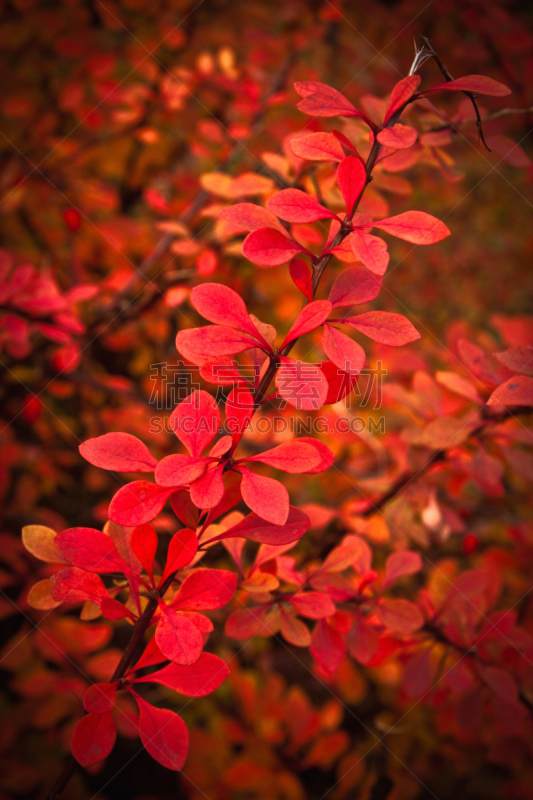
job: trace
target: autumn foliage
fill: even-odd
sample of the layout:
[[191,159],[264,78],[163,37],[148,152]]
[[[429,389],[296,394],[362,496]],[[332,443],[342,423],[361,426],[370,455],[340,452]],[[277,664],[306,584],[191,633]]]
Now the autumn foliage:
[[5,678],[0,797],[185,797],[214,800],[532,798],[533,656],[531,485],[532,481],[533,323],[525,264],[531,252],[529,135],[533,32],[505,3],[434,4],[421,10],[409,3],[356,5],[303,0],[274,10],[266,3],[93,3],[29,1],[6,4],[0,36],[13,78],[0,103],[3,170],[0,204],[0,348],[4,375],[0,477],[4,508],[0,610],[6,631],[0,662]]

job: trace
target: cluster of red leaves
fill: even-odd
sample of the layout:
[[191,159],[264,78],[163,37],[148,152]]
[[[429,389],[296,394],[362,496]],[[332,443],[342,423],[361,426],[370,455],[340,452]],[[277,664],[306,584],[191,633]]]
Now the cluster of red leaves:
[[[143,442],[127,433],[110,433],[85,442],[79,451],[94,466],[118,472],[154,472],[155,482],[135,481],[118,490],[109,507],[110,520],[122,529],[121,538],[89,528],[71,528],[55,536],[49,529],[26,529],[31,552],[68,565],[34,589],[41,609],[62,602],[91,602],[109,620],[128,619],[139,626],[147,608],[141,597],[158,599],[146,622],[155,626],[155,633],[140,661],[106,683],[92,685],[84,695],[85,715],[75,728],[72,743],[73,755],[84,767],[104,759],[113,748],[116,733],[113,718],[117,690],[129,691],[139,706],[138,732],[147,750],[164,766],[181,770],[189,748],[187,727],[176,713],[148,705],[132,686],[149,680],[197,697],[215,690],[228,671],[218,657],[203,655],[203,646],[213,624],[199,611],[217,609],[231,601],[238,581],[235,572],[197,567],[199,541],[204,552],[217,541],[223,541],[243,575],[241,588],[257,605],[235,610],[226,621],[226,634],[237,638],[280,632],[289,643],[308,648],[325,675],[337,672],[348,649],[354,660],[366,665],[375,665],[425,626],[420,606],[406,599],[382,596],[397,579],[417,573],[423,566],[419,554],[409,551],[392,553],[381,576],[372,569],[372,551],[359,536],[347,536],[322,562],[297,570],[294,560],[284,554],[310,525],[304,513],[290,507],[288,491],[279,481],[252,472],[245,464],[256,462],[291,474],[318,473],[330,467],[334,456],[324,443],[308,438],[289,441],[251,457],[235,458],[237,447],[257,408],[265,399],[264,378],[275,381],[279,397],[296,405],[285,376],[306,365],[287,356],[294,342],[323,327],[322,346],[330,365],[350,377],[358,376],[365,362],[364,350],[336,326],[346,324],[384,345],[403,345],[420,336],[404,316],[372,311],[353,317],[330,317],[334,309],[365,302],[377,296],[388,261],[385,242],[367,232],[375,227],[416,244],[435,244],[450,233],[443,224],[424,212],[408,212],[376,222],[368,215],[354,215],[375,163],[413,145],[417,137],[395,121],[415,94],[421,79],[409,76],[394,88],[380,129],[329,86],[313,82],[296,85],[303,99],[300,109],[321,116],[358,116],[369,126],[376,141],[366,164],[347,137],[331,135],[344,151],[336,170],[336,181],[344,202],[344,219],[300,189],[285,189],[270,197],[266,209],[245,203],[233,206],[224,214],[237,228],[251,231],[243,244],[243,255],[262,266],[279,266],[302,252],[311,259],[312,274],[302,260],[291,261],[291,276],[307,301],[278,348],[274,347],[275,330],[251,315],[237,292],[217,283],[195,287],[190,298],[195,308],[212,326],[179,332],[176,342],[179,352],[212,376],[220,360],[246,352],[258,369],[255,387],[243,381],[235,359],[227,360],[233,387],[226,400],[226,422],[232,432],[212,444],[220,428],[220,413],[212,397],[202,390],[191,394],[171,413],[170,426],[189,454],[171,454],[157,462]],[[328,300],[314,300],[317,270],[345,242],[363,266],[344,271],[334,283]],[[277,220],[299,224],[333,218],[327,243],[316,257],[288,233]],[[169,501],[183,527],[170,540],[164,566],[155,563],[159,535],[150,524]],[[320,408],[331,392],[324,372],[316,366],[303,387],[319,400],[303,408]],[[501,93],[500,84],[474,76],[451,88]],[[513,379],[498,390],[489,402],[498,403],[498,391],[530,404],[522,379]],[[253,564],[244,571],[241,552],[246,539],[262,543]],[[242,499],[252,512],[247,518],[236,512],[214,524]],[[100,575],[118,574],[123,584],[111,590],[101,580]],[[170,665],[142,677],[134,677],[137,671],[169,660]],[[312,634],[299,616],[316,621]],[[116,598],[127,586],[129,599],[124,604]]]
[[[160,569],[155,560],[158,538],[151,525],[142,525],[131,529],[109,528],[108,534],[85,528],[68,529],[57,535],[50,529],[39,526],[28,526],[23,533],[25,545],[37,558],[67,566],[33,587],[30,603],[45,610],[63,602],[93,604],[106,619],[139,621],[143,611],[143,598],[155,591],[159,603],[149,622],[156,623],[155,633],[143,655],[119,680],[91,685],[84,694],[84,705],[87,715],[80,720],[73,733],[72,752],[83,767],[98,762],[107,756],[113,747],[116,735],[112,712],[116,705],[116,690],[125,690],[134,697],[139,707],[138,732],[146,748],[159,762],[172,769],[181,769],[188,752],[188,732],[181,718],[169,710],[155,708],[140,698],[132,685],[149,680],[166,686],[186,696],[199,697],[214,691],[229,672],[223,661],[216,656],[203,653],[204,642],[212,629],[212,623],[201,611],[217,609],[228,603],[235,591],[237,576],[227,570],[203,569],[188,570],[178,588],[164,603],[158,592],[171,577],[195,560],[197,552],[197,539],[193,531],[183,528],[170,539],[165,565]],[[142,677],[135,676],[136,671],[169,661],[169,665]],[[115,586],[107,590],[99,575],[115,575]],[[116,597],[129,587],[129,601],[122,603]]]
[[[225,633],[234,638],[244,638],[257,634],[269,636],[280,631],[285,640],[300,647],[307,647],[324,673],[333,675],[344,660],[347,645],[351,654],[359,663],[374,665],[387,655],[387,647],[391,636],[413,634],[423,626],[425,620],[417,605],[405,599],[382,597],[382,592],[398,579],[418,572],[422,567],[421,555],[411,551],[395,552],[388,557],[382,577],[372,569],[372,553],[368,544],[360,536],[348,535],[336,548],[332,549],[322,564],[312,563],[299,571],[293,558],[283,554],[291,547],[261,547],[255,561],[243,571],[241,552],[232,552],[243,575],[242,590],[257,606],[236,609],[227,620]],[[299,616],[316,621],[312,634]],[[381,655],[377,656],[380,639],[385,642]],[[335,605],[342,604],[342,610]]]

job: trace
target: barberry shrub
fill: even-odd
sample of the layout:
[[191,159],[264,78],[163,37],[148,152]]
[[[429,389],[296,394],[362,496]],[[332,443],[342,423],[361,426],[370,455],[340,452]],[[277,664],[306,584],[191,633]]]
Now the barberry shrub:
[[[392,214],[382,192],[407,196],[411,185],[400,173],[431,168],[454,184],[452,133],[478,131],[478,147],[514,153],[524,167],[524,152],[504,136],[485,134],[487,112],[478,97],[505,97],[511,91],[499,81],[478,74],[452,78],[428,42],[418,51],[408,76],[387,87],[387,97],[356,97],[316,80],[297,80],[299,123],[263,159],[268,173],[226,174],[232,155],[223,141],[220,167],[202,176],[202,193],[180,215],[156,189],[146,189],[146,201],[159,216],[165,247],[194,264],[162,286],[166,310],[188,308],[176,337],[173,358],[196,368],[202,382],[172,407],[163,437],[146,414],[128,414],[137,399],[130,383],[91,369],[89,336],[109,326],[107,345],[121,354],[131,345],[128,332],[112,330],[116,311],[124,306],[124,275],[119,271],[103,289],[85,280],[66,290],[50,275],[5,252],[0,263],[3,348],[20,362],[44,352],[64,380],[56,399],[73,398],[68,384],[122,395],[133,405],[110,415],[103,404],[91,413],[79,450],[87,466],[86,481],[101,495],[92,517],[103,525],[65,527],[57,517],[23,527],[23,546],[44,565],[23,601],[42,615],[34,638],[27,639],[44,664],[34,672],[14,662],[16,688],[26,697],[46,698],[36,715],[36,728],[66,720],[60,735],[72,754],[60,776],[49,781],[50,797],[59,798],[79,764],[91,774],[102,769],[119,735],[139,739],[153,760],[188,777],[191,796],[304,797],[296,773],[307,769],[336,770],[331,786],[344,798],[360,783],[362,792],[413,798],[413,777],[426,788],[430,758],[399,771],[394,763],[383,782],[371,748],[403,765],[409,755],[389,740],[413,707],[432,711],[441,740],[479,748],[515,776],[509,796],[520,796],[531,728],[533,640],[525,604],[530,540],[525,522],[509,520],[511,547],[484,533],[488,522],[473,509],[523,489],[521,483],[532,479],[528,414],[533,404],[532,326],[529,321],[490,320],[498,336],[476,336],[466,326],[449,334],[456,356],[441,355],[443,369],[433,370],[427,351],[414,349],[426,334],[405,315],[381,308],[391,240],[406,242],[405,256],[450,237],[448,226],[427,211],[432,201],[418,195],[409,209]],[[287,687],[264,653],[291,652],[334,698],[320,706],[298,686]],[[375,742],[355,741],[342,726],[342,707],[362,703],[372,682],[379,687]],[[353,399],[378,393],[396,428],[373,437],[354,428]],[[144,124],[143,93],[125,91],[113,117],[146,143],[158,132]],[[163,81],[161,101],[167,111],[182,107],[186,90],[202,87],[208,68]],[[187,726],[182,716],[217,690],[230,693],[240,706],[234,721],[223,699],[210,705],[207,723]],[[23,418],[43,430],[40,390],[23,402]],[[131,303],[133,325],[154,302],[150,287]],[[76,237],[84,219],[70,206],[63,211],[67,237]],[[382,386],[364,386],[379,361],[393,377]],[[221,55],[224,73],[212,83],[229,92],[235,66]],[[214,234],[187,227],[195,213],[214,220]],[[436,82],[419,74],[426,61],[438,64],[444,78]],[[341,497],[335,485],[342,474],[360,494]],[[84,301],[94,313],[88,332],[78,313]],[[278,421],[302,423],[295,432],[275,434]],[[135,335],[150,335],[159,323],[155,315]],[[288,103],[276,86],[264,102]],[[75,85],[60,102],[77,109]],[[249,673],[238,664],[242,652],[257,670]],[[17,550],[12,565],[27,579]],[[206,764],[205,754],[216,750],[219,762]],[[65,468],[72,462],[72,450],[60,454]],[[244,79],[234,93],[253,92]],[[275,312],[264,300],[268,283]],[[453,229],[449,257],[459,243]],[[91,68],[106,77],[105,62]],[[451,114],[446,100],[460,98]],[[111,498],[114,477],[122,484]],[[254,106],[246,133],[253,132]]]

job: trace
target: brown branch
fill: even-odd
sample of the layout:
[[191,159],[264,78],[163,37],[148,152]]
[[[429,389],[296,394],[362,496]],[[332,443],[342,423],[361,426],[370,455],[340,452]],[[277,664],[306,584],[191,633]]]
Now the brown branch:
[[[427,129],[426,132],[432,133],[450,130],[454,133],[458,134],[460,128],[470,125],[473,119],[465,119],[454,121],[450,120],[446,115],[439,110],[433,107],[433,112],[443,120],[445,124]],[[525,108],[507,108],[487,115],[481,118],[482,122],[486,122],[507,116],[523,114],[528,114],[533,112],[533,106]]]
[[[447,83],[454,80],[449,71],[433,48],[428,38],[424,36],[420,36],[427,48],[427,51],[435,61]],[[476,116],[476,125],[478,128],[480,138],[487,151],[491,152],[485,140],[482,128],[482,120],[476,100],[477,95],[473,92],[467,91],[462,92],[471,100]]]
[[[395,499],[413,482],[427,473],[435,464],[445,462],[449,459],[449,452],[446,448],[434,452],[424,466],[420,469],[399,477],[387,492],[382,495],[360,514],[367,519],[382,511],[384,507]],[[490,424],[499,424],[518,415],[533,413],[533,408],[525,407],[517,407],[512,412],[507,410],[496,415],[486,416],[482,422],[474,429],[470,433],[466,440],[470,440],[483,433]]]
[[[142,643],[144,635],[151,624],[153,616],[157,608],[159,598],[163,597],[174,579],[175,572],[164,581],[159,589],[153,591],[141,616],[135,625],[129,642],[110,680],[111,684],[123,678],[134,659],[138,650]],[[74,757],[70,755],[62,771],[46,796],[46,800],[58,800],[75,772],[78,765]]]
[[400,477],[396,481],[389,490],[385,493],[362,513],[362,517],[371,517],[382,511],[384,507],[394,500],[398,496],[416,479],[427,473],[435,464],[444,461],[447,456],[447,452],[440,450],[434,453],[423,468],[419,470]]
[[[501,118],[506,116],[524,114],[528,114],[533,112],[533,106],[530,106],[526,108],[506,108],[487,115],[482,118],[482,122],[490,121]],[[466,124],[470,121],[464,120],[457,124]]]

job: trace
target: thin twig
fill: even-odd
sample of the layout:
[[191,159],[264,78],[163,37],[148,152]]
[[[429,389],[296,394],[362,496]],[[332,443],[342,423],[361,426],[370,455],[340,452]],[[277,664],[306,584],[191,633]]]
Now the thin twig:
[[[163,597],[174,579],[176,573],[172,573],[151,596],[142,614],[135,625],[129,642],[110,680],[111,684],[123,678],[134,659],[144,637],[146,631],[152,623],[153,616],[158,606],[159,599]],[[77,762],[71,754],[61,773],[46,796],[46,800],[58,800],[72,777],[77,767]]]
[[[454,79],[449,71],[433,48],[428,38],[424,36],[421,36],[431,56],[437,64],[441,73],[447,82],[452,82]],[[477,95],[473,92],[467,91],[462,91],[471,101],[475,111],[476,117],[476,125],[478,128],[480,138],[487,151],[491,152],[485,140],[482,128],[482,120],[476,100]]]
[[[414,481],[426,474],[435,464],[448,461],[449,456],[449,452],[446,448],[434,452],[425,465],[419,470],[400,476],[393,484],[390,489],[371,504],[361,515],[366,518],[371,517],[383,510],[383,508],[395,499]],[[506,420],[522,414],[531,414],[533,409],[526,407],[517,407],[510,411],[505,411],[496,415],[488,416],[477,426],[470,433],[466,440],[470,440],[483,433],[490,424],[500,424]]]
[[[427,132],[439,132],[450,129],[456,133],[459,131],[459,128],[469,125],[472,121],[471,119],[461,119],[453,122],[444,114],[434,107],[433,111],[445,121],[444,125],[437,126],[427,129]],[[533,106],[525,108],[507,108],[482,117],[481,120],[483,123],[498,119],[507,116],[533,113]]]

